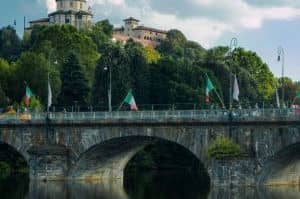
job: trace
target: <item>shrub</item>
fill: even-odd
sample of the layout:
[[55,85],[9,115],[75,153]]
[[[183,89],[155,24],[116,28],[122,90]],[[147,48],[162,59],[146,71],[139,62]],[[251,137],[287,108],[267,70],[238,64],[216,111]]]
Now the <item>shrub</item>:
[[239,145],[235,143],[234,142],[234,141],[228,138],[222,136],[217,138],[216,139],[208,149],[208,157],[219,159],[221,159],[227,157],[237,157],[241,155],[241,149]]
[[5,162],[1,162],[0,160],[0,180],[1,178],[5,178],[7,177],[11,174],[11,170],[10,165]]

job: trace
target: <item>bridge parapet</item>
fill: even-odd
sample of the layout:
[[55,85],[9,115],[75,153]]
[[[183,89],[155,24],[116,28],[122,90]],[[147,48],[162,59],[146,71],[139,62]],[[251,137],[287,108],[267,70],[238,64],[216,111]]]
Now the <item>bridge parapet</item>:
[[[105,112],[53,112],[49,113],[48,118],[52,122],[65,123],[97,122],[115,122],[122,123],[131,122],[135,123],[144,122],[154,123],[171,122],[185,122],[218,123],[228,123],[232,122],[236,123],[249,122],[300,122],[300,113],[295,109],[240,109],[238,110],[187,110],[149,111],[143,111],[131,112],[127,111]],[[21,115],[17,114],[12,116],[5,116],[0,119],[0,125],[32,123],[45,123],[47,117],[47,113],[26,113],[29,115],[26,119],[22,119]]]

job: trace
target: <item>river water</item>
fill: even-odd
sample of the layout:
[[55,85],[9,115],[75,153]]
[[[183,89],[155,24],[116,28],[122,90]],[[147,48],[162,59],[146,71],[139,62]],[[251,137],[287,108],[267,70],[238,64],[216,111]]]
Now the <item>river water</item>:
[[144,172],[143,175],[133,176],[124,185],[118,181],[109,183],[105,182],[41,182],[29,181],[27,177],[21,176],[15,176],[5,180],[0,180],[0,198],[3,199],[99,199],[183,199],[300,199],[300,187],[274,187],[270,188],[264,187],[257,188],[253,187],[234,187],[226,188],[222,187],[208,188],[196,179],[192,175],[180,172],[163,172],[159,173],[155,172]]

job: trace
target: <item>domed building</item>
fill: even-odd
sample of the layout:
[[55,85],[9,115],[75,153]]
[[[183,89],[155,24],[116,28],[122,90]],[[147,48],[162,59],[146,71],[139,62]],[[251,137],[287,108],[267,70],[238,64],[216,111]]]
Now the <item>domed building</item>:
[[91,26],[92,24],[92,16],[91,8],[87,8],[87,1],[85,0],[56,0],[56,11],[48,14],[48,17],[28,22],[30,23],[30,28],[31,28],[35,25],[45,25],[58,24],[60,25],[69,24],[77,28],[78,29],[87,28]]

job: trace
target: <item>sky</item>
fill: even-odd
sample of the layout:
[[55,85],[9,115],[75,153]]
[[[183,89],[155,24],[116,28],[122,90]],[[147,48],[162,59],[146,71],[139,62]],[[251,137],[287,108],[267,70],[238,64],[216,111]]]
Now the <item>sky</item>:
[[[268,64],[273,73],[277,76],[281,76],[281,63],[277,62],[277,50],[279,46],[283,47],[285,54],[285,75],[296,81],[300,80],[300,17],[300,0],[87,0],[88,4],[92,8],[94,16],[94,22],[105,19],[109,19],[111,23],[117,26],[122,26],[122,19],[132,16],[141,20],[142,25],[149,26],[166,30],[175,29],[179,29],[186,35],[189,40],[193,40],[198,42],[206,49],[221,45],[229,45],[232,37],[237,38],[239,47],[254,51]],[[27,21],[47,17],[47,13],[54,11],[56,7],[55,0],[7,0],[1,2],[0,11],[0,27],[12,24],[15,19],[17,22],[16,28],[20,37],[23,33],[23,17],[26,16]]]

